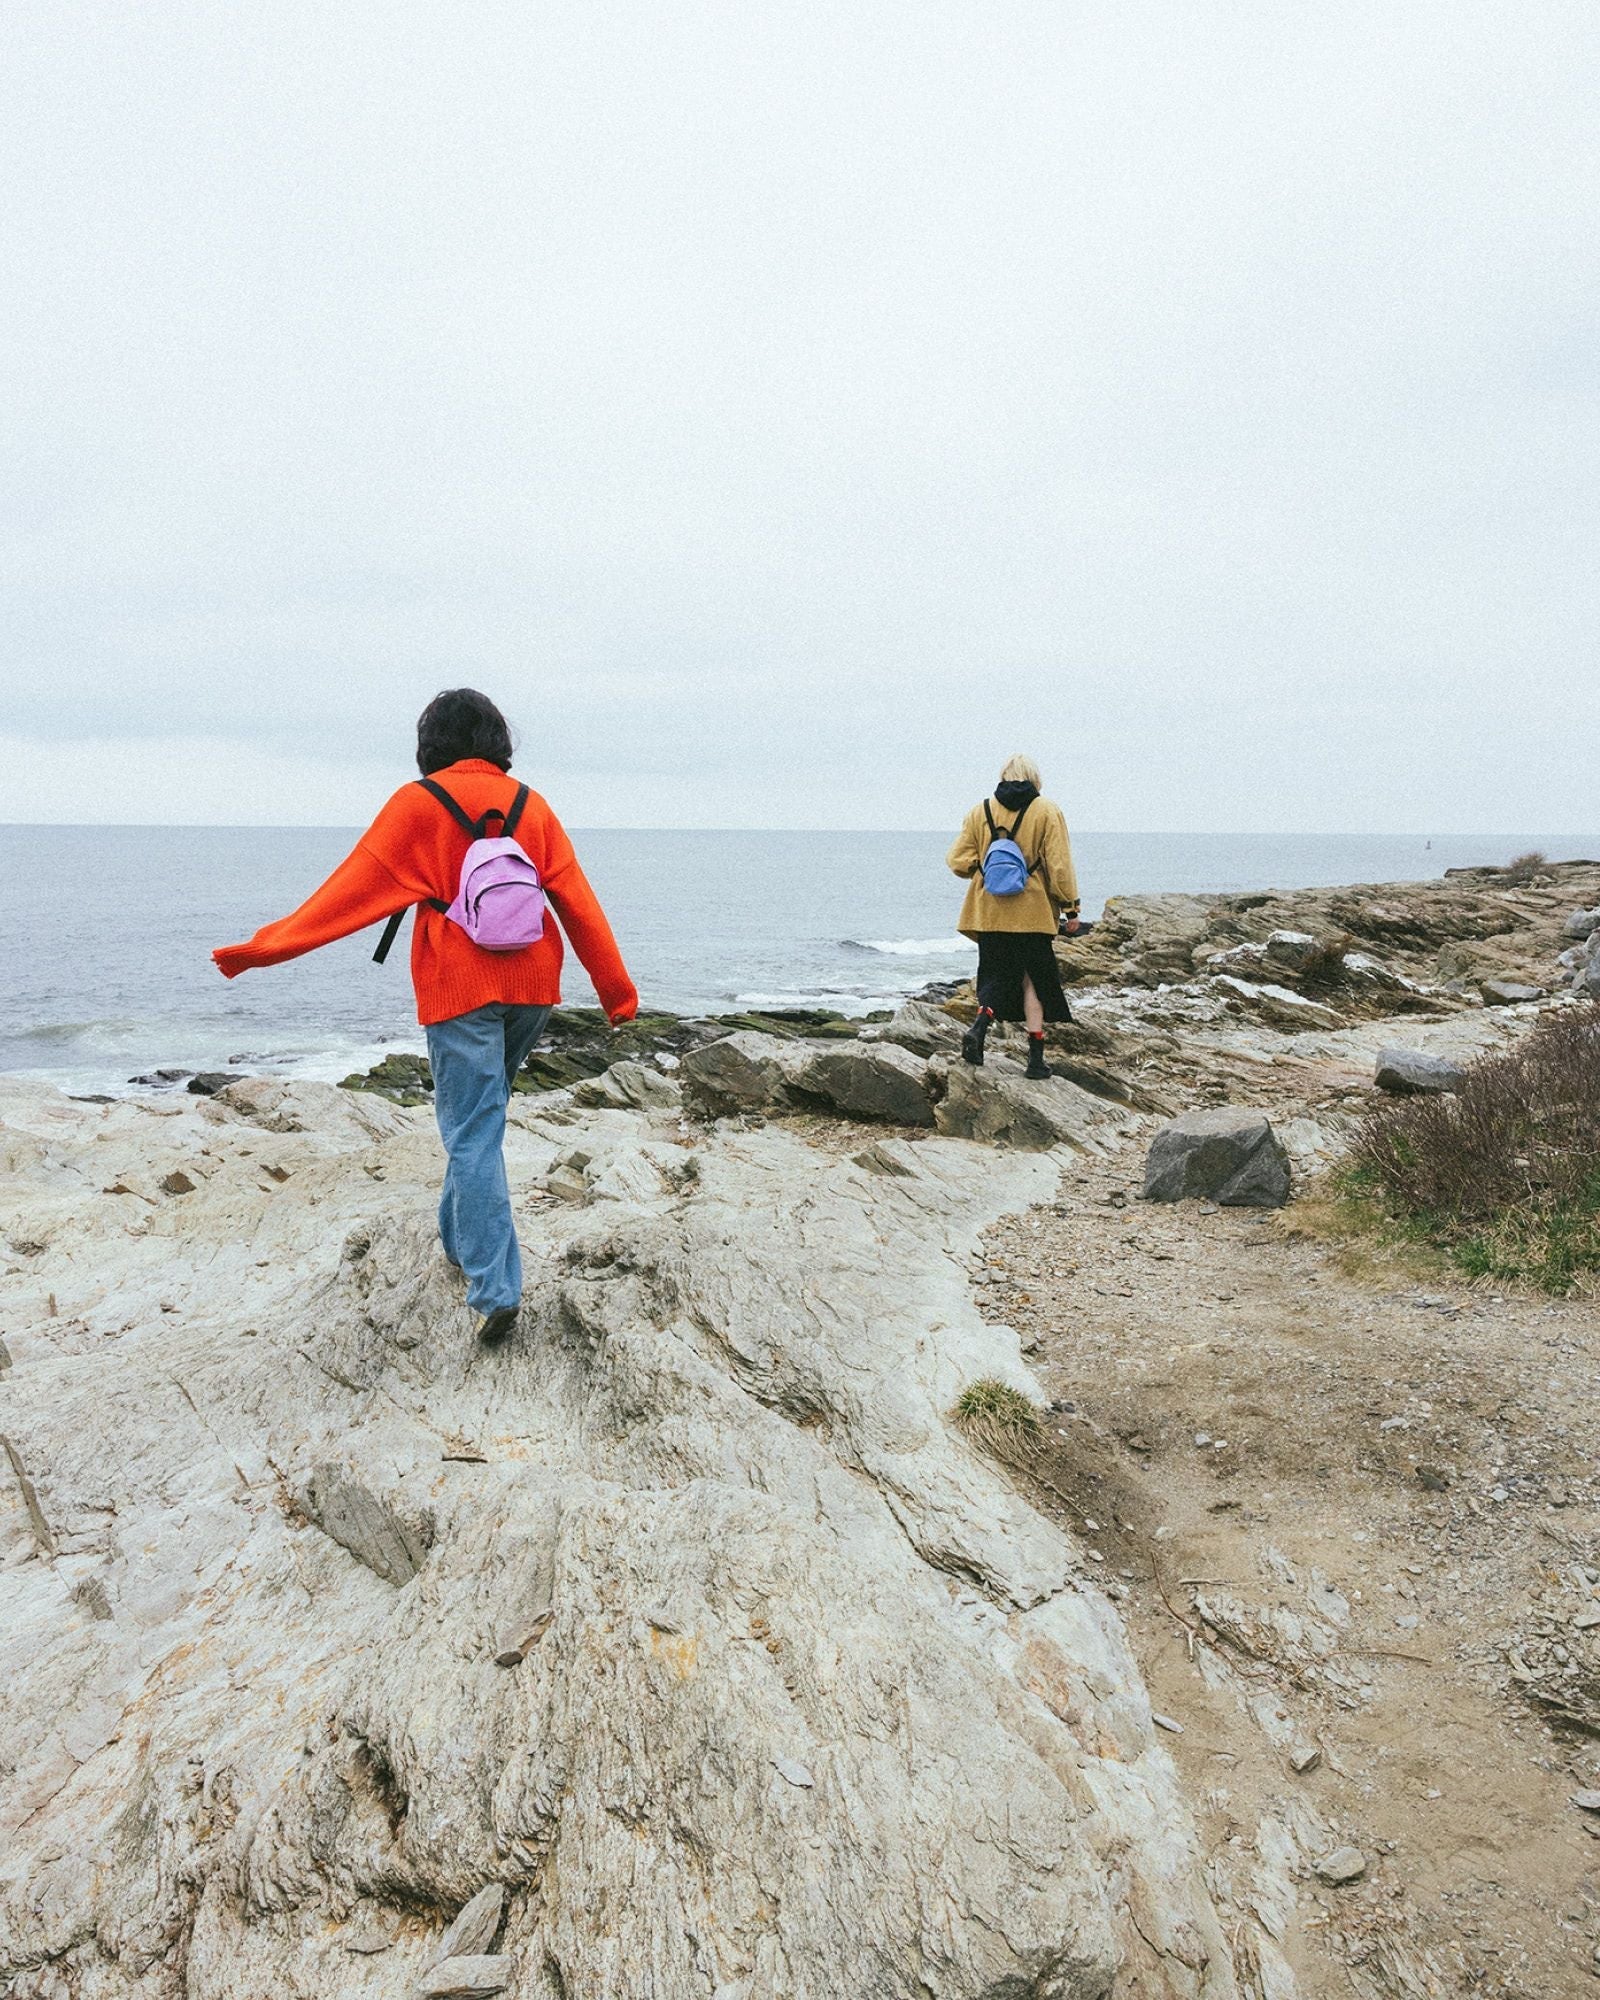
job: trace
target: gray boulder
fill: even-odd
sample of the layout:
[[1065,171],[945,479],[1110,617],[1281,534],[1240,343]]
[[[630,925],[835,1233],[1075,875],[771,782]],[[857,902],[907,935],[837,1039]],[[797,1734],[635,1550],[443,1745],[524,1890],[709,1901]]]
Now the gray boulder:
[[677,1073],[685,1108],[700,1117],[711,1118],[790,1107],[793,1102],[789,1082],[808,1054],[802,1050],[796,1059],[796,1044],[752,1030],[742,1030],[685,1053]]
[[794,1077],[793,1088],[804,1095],[820,1098],[844,1116],[912,1126],[933,1126],[934,1114],[925,1060],[893,1042],[859,1043],[827,1048],[812,1057]]
[[1600,930],[1600,906],[1590,909],[1580,909],[1569,915],[1563,926],[1563,934],[1572,940],[1584,941]]
[[1016,1063],[992,1055],[983,1067],[975,1068],[959,1060],[929,1065],[934,1088],[942,1092],[934,1108],[934,1119],[940,1133],[999,1146],[1042,1151],[1062,1144],[1089,1151],[1109,1150],[1116,1134],[1129,1122],[1127,1112],[1064,1079],[1027,1080]]
[[1158,1132],[1148,1154],[1143,1198],[1164,1201],[1203,1197],[1227,1206],[1276,1207],[1288,1201],[1291,1172],[1286,1151],[1263,1113],[1224,1107],[1187,1113]]
[[1508,979],[1491,979],[1481,982],[1480,993],[1487,1006],[1509,1006],[1538,1000],[1543,997],[1540,989],[1522,982]]
[[1581,995],[1600,1000],[1600,929],[1590,936],[1586,959],[1577,971],[1573,984],[1573,990]]
[[1389,1048],[1379,1053],[1374,1079],[1379,1088],[1394,1094],[1435,1094],[1459,1091],[1466,1079],[1466,1072],[1460,1065],[1445,1058],[1406,1048]]
[[878,1031],[878,1042],[896,1044],[920,1056],[929,1057],[937,1053],[954,1053],[958,1047],[963,1025],[943,1008],[915,999],[904,1002],[890,1021]]
[[600,1075],[582,1080],[573,1088],[573,1102],[585,1107],[647,1110],[676,1108],[680,1095],[677,1085],[658,1070],[636,1061],[624,1060],[612,1065]]

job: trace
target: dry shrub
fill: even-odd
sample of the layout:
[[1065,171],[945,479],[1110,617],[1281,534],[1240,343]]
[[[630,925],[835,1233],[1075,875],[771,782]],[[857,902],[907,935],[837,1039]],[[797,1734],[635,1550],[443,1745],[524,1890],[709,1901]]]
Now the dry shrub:
[[1504,879],[1518,886],[1528,886],[1549,867],[1548,859],[1541,851],[1531,850],[1514,858],[1500,871]]
[[1515,1050],[1474,1063],[1459,1094],[1400,1099],[1374,1108],[1361,1123],[1352,1151],[1346,1190],[1375,1202],[1389,1221],[1448,1250],[1472,1276],[1531,1277],[1552,1291],[1567,1292],[1583,1271],[1600,1269],[1600,1007],[1584,1006],[1550,1015]]

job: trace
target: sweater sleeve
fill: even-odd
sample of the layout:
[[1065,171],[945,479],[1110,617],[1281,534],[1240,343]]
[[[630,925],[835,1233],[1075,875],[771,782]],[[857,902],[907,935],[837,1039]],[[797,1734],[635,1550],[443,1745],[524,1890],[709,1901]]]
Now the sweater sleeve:
[[1080,899],[1069,834],[1064,817],[1059,808],[1052,807],[1046,817],[1042,850],[1043,872],[1049,894],[1069,920],[1079,915]]
[[638,1011],[638,995],[601,905],[576,858],[569,836],[552,812],[549,817],[547,863],[542,883],[607,1015],[614,1024],[635,1018]]
[[977,814],[969,812],[955,841],[947,855],[947,867],[960,878],[969,879],[977,872],[981,859],[976,830]]
[[245,970],[281,963],[360,930],[411,906],[426,891],[418,885],[400,882],[370,846],[366,835],[349,856],[309,898],[291,914],[265,926],[244,943],[216,948],[211,956],[225,978],[232,978]]

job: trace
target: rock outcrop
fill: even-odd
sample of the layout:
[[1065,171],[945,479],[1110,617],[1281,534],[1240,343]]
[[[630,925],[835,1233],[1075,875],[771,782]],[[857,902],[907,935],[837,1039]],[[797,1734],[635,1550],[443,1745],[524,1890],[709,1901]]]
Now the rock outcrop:
[[[1116,1614],[1071,1540],[953,1428],[947,1412],[978,1378],[1034,1392],[1011,1330],[978,1317],[963,1259],[996,1213],[1050,1196],[1069,1153],[985,1152],[946,1137],[882,1138],[847,1156],[775,1126],[683,1124],[676,1107],[519,1099],[507,1152],[529,1268],[526,1326],[506,1348],[475,1352],[460,1285],[433,1238],[437,1148],[428,1113],[312,1085],[232,1086],[217,1098],[88,1105],[2,1084],[8,1369],[0,1385],[0,1988],[13,2000],[350,2000],[503,1991],[517,2000],[897,2000],[906,1995],[1229,2000],[1241,1991],[1179,1788]],[[1126,1113],[1060,1083],[1045,1098],[1085,1143]],[[730,1036],[721,1088],[777,1059]],[[580,1153],[571,1200],[554,1200],[545,1180]],[[1003,1070],[962,1081],[1009,1102]],[[153,1182],[179,1171],[192,1191],[165,1198]]]

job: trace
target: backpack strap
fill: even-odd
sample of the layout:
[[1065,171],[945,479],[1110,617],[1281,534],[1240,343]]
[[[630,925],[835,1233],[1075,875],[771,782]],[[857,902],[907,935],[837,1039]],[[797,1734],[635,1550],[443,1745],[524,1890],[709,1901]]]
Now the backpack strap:
[[1009,837],[1014,843],[1023,821],[1033,801],[1028,799],[1015,817]]
[[443,805],[462,830],[473,840],[483,837],[483,821],[473,821],[455,799],[440,785],[430,778],[424,778],[417,781],[418,785]]
[[[459,827],[474,841],[485,838],[487,823],[492,819],[502,820],[502,837],[513,837],[530,794],[527,784],[519,784],[509,813],[493,808],[474,822],[448,791],[430,777],[415,781],[448,811]],[[389,918],[373,956],[373,962],[383,964],[392,948],[405,915],[404,909]],[[443,900],[429,897],[418,902],[443,914],[451,907]]]
[[388,920],[379,943],[373,954],[373,962],[380,965],[384,963],[397,936],[405,914],[403,910],[395,913]]
[[502,837],[513,838],[530,794],[528,785],[520,782],[509,814],[504,816]]

